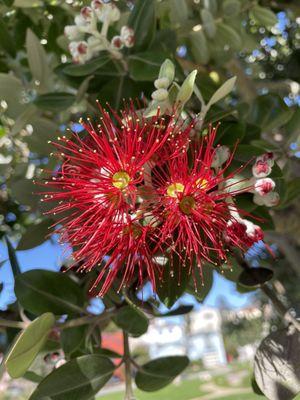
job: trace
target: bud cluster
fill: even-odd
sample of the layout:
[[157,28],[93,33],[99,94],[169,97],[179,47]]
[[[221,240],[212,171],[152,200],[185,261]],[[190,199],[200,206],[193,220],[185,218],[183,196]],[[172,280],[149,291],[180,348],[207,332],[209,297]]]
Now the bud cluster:
[[[122,27],[119,35],[114,36],[109,40],[107,36],[109,27],[120,19],[120,11],[116,5],[111,2],[107,3],[102,0],[93,0],[90,6],[85,6],[80,10],[80,14],[75,17],[75,24],[66,26],[64,32],[67,37],[70,41],[69,48],[71,54],[74,62],[82,64],[89,60],[101,51],[105,50],[111,53],[114,58],[123,58],[120,50],[124,47],[131,48],[134,44],[134,33],[133,29],[127,26]],[[98,30],[98,23],[101,23],[101,31]]]
[[255,164],[253,165],[252,169],[254,185],[254,196],[253,200],[255,204],[262,206],[263,205],[270,207],[278,205],[280,199],[278,193],[274,191],[276,185],[273,179],[267,177],[271,174],[274,163],[274,156],[272,152],[268,152],[256,158]]

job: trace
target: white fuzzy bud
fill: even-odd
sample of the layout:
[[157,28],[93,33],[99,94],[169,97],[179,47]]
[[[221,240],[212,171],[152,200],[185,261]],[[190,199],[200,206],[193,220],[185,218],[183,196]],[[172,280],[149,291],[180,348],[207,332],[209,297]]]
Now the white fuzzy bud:
[[78,40],[82,38],[82,34],[81,33],[76,25],[67,25],[66,27],[65,25],[64,32],[65,36],[71,41]]
[[253,198],[253,202],[258,205],[263,206],[272,207],[278,205],[280,201],[280,197],[278,193],[276,192],[269,192],[269,193],[263,196],[262,196],[257,193],[255,194]]
[[170,83],[169,79],[165,77],[163,78],[159,78],[155,80],[154,85],[157,89],[167,89],[169,87]]
[[263,178],[257,180],[254,185],[255,192],[259,194],[260,196],[264,196],[268,194],[270,192],[274,190],[275,186],[275,182],[270,178]]
[[163,101],[167,99],[168,97],[168,91],[165,89],[157,89],[157,90],[153,92],[151,96],[153,100],[158,101]]

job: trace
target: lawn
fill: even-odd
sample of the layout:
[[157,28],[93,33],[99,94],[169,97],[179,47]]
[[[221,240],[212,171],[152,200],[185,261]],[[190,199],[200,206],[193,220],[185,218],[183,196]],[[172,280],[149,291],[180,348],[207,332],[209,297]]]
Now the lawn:
[[[161,390],[156,392],[148,393],[142,392],[138,390],[135,392],[138,400],[162,400],[166,399],[179,400],[189,400],[194,399],[206,393],[201,391],[199,381],[195,380],[191,381],[185,381],[177,385],[173,384]],[[121,392],[99,397],[98,396],[97,400],[123,400],[124,396],[125,395]]]
[[[203,390],[201,382],[197,379],[193,380],[185,381],[179,384],[173,384],[162,390],[156,392],[148,393],[142,392],[138,390],[135,392],[137,400],[200,400],[204,396],[208,394],[208,392]],[[251,388],[249,386],[249,393],[233,394],[222,397],[215,397],[216,400],[262,400],[265,398],[263,396],[259,396],[251,392]],[[123,392],[120,392],[98,397],[97,400],[123,400]],[[233,392],[238,388],[232,388]],[[209,392],[210,395],[214,392]]]

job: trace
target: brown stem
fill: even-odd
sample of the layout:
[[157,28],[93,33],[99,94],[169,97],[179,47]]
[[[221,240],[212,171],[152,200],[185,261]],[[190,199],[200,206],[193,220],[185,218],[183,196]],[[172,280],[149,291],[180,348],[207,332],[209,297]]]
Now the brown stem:
[[135,398],[132,387],[131,365],[131,361],[129,343],[129,339],[128,335],[124,330],[123,332],[124,353],[124,357],[123,357],[125,365],[125,395],[124,400],[135,400]]

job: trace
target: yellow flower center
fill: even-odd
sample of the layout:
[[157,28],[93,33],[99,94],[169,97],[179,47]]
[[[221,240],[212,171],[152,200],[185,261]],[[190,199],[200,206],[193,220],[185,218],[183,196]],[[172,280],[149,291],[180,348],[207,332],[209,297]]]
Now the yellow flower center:
[[127,172],[123,171],[119,171],[114,174],[112,178],[112,182],[113,186],[119,189],[123,189],[127,187],[130,181],[130,177]]
[[181,200],[179,204],[179,207],[182,212],[187,215],[190,215],[195,207],[196,203],[193,197],[191,196],[184,196]]
[[173,183],[167,187],[167,195],[171,197],[176,198],[178,194],[179,193],[183,193],[184,189],[184,185],[180,183]]
[[199,178],[198,180],[197,178],[196,184],[199,188],[204,189],[207,187],[208,183],[208,181],[204,178]]

